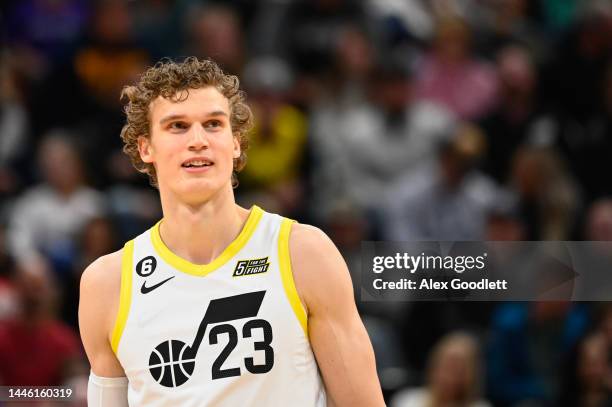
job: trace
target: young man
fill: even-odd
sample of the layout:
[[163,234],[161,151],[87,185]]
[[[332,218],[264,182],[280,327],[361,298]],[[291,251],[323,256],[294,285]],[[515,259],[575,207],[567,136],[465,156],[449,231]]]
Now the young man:
[[126,244],[123,249],[98,259],[87,268],[82,276],[79,316],[82,339],[92,368],[88,394],[89,407],[156,406],[383,406],[384,402],[376,374],[374,356],[369,339],[356,310],[348,269],[332,242],[319,230],[263,211],[255,206],[248,210],[236,205],[233,194],[234,176],[245,164],[246,135],[252,119],[235,76],[225,75],[214,62],[188,58],[183,63],[163,62],[146,71],[137,85],[125,88],[127,121],[122,133],[126,151],[139,171],[146,172],[159,190],[164,217],[156,226]]

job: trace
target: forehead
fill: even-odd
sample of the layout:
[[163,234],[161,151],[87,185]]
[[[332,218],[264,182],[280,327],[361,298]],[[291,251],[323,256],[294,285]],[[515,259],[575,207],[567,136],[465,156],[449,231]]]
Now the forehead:
[[178,92],[176,100],[167,99],[161,96],[159,96],[151,102],[149,109],[151,122],[154,123],[166,116],[171,115],[202,116],[206,115],[211,112],[220,111],[225,112],[228,116],[230,115],[228,99],[213,86],[209,86],[202,88],[185,90],[180,92],[186,92],[187,97],[183,94]]

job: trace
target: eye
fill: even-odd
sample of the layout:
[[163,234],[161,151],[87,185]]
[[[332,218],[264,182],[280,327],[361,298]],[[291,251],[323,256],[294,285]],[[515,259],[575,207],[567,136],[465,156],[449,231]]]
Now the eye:
[[171,130],[184,130],[188,129],[189,125],[187,123],[179,121],[175,122],[173,122],[169,124],[168,128]]
[[222,122],[219,120],[214,119],[206,122],[205,123],[205,127],[210,129],[214,129],[222,127]]

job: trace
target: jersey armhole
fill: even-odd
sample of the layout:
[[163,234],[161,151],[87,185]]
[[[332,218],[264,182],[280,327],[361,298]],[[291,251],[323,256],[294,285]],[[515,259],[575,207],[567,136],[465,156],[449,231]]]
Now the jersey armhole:
[[127,321],[131,302],[132,290],[132,269],[134,245],[134,241],[132,240],[125,244],[122,255],[121,278],[121,285],[120,290],[119,305],[112,336],[111,345],[113,352],[117,355],[119,343]]
[[306,337],[308,337],[308,321],[307,314],[297,292],[293,276],[289,250],[289,237],[292,225],[294,221],[290,219],[284,218],[281,223],[278,243],[279,263],[283,287],[292,309],[298,320],[303,330]]

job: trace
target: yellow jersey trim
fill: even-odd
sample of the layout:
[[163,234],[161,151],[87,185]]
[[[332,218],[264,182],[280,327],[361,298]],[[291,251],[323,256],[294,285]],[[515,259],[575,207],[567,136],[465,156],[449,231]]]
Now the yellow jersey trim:
[[113,352],[117,354],[120,340],[127,321],[130,308],[132,292],[132,280],[134,241],[132,240],[125,244],[122,256],[121,280],[119,304],[118,312],[112,336],[111,345]]
[[167,263],[176,269],[191,275],[203,277],[225,264],[242,249],[254,232],[263,214],[263,210],[257,206],[254,205],[251,210],[246,222],[242,230],[232,243],[230,243],[220,255],[208,264],[203,265],[195,264],[173,253],[166,245],[161,238],[159,230],[160,225],[163,219],[158,222],[153,228],[151,232],[151,239],[153,247],[160,257]]
[[293,276],[289,250],[289,237],[292,225],[294,221],[286,218],[282,220],[278,242],[279,263],[281,276],[284,289],[290,304],[303,330],[306,337],[308,337],[308,319],[307,314],[297,292]]

